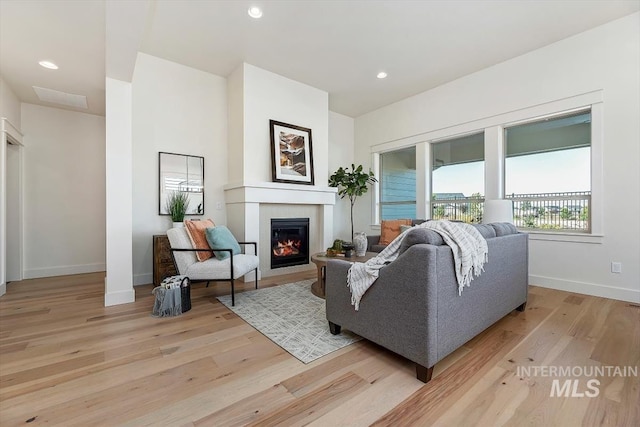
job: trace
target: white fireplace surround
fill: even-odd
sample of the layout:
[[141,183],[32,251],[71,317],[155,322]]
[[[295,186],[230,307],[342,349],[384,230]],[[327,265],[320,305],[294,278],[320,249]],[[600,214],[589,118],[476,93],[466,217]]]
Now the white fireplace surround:
[[[330,246],[333,241],[333,208],[336,202],[337,188],[294,184],[264,182],[253,184],[229,184],[224,186],[228,225],[232,232],[241,240],[258,242],[258,254],[260,258],[260,274],[266,277],[277,274],[306,270],[310,268],[308,264],[303,266],[280,268],[272,272],[269,259],[270,247],[270,212],[287,213],[278,217],[311,217],[309,235],[310,252],[317,251]],[[253,280],[252,276],[246,279]]]

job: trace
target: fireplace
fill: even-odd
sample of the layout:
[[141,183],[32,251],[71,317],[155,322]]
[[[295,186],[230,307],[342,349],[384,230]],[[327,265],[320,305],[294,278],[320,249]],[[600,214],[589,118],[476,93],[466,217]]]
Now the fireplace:
[[309,264],[309,218],[289,218],[279,219],[271,219],[271,269]]

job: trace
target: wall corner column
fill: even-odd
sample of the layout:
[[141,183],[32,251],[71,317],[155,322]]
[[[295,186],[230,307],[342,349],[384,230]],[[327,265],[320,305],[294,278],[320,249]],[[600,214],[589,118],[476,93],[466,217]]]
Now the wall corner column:
[[133,180],[132,167],[132,87],[131,83],[106,77],[106,112],[105,116],[106,132],[106,264],[105,291],[105,306],[135,302],[135,294],[133,286],[132,237]]

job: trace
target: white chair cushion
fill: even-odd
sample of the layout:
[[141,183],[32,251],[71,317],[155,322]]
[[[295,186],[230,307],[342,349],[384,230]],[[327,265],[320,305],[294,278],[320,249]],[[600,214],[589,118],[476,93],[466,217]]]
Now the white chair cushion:
[[[188,266],[184,274],[192,280],[201,280],[230,279],[231,262],[231,258],[220,260],[215,258],[211,258],[202,262],[196,262]],[[259,258],[254,255],[239,254],[233,256],[234,270],[234,280],[256,269],[259,264]]]
[[[171,248],[189,249],[193,248],[191,241],[187,233],[186,228],[182,227],[168,229],[167,234]],[[177,252],[173,252],[177,266],[179,274],[186,275],[186,272],[191,265],[198,262],[196,257],[195,252],[187,251],[183,252],[179,251]]]

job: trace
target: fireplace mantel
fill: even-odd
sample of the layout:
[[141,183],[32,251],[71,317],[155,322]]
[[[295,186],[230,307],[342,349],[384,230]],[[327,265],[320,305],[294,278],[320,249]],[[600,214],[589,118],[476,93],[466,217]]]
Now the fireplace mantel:
[[242,184],[229,184],[224,186],[225,196],[225,200],[227,204],[238,203],[260,203],[293,204],[334,205],[336,200],[337,189],[332,187],[310,186],[305,185],[262,182],[264,183]]
[[[310,249],[317,251],[329,246],[333,240],[333,209],[336,202],[337,188],[283,183],[261,182],[260,183],[226,184],[224,188],[227,213],[227,223],[234,234],[245,241],[254,241],[258,243],[260,262],[260,272],[266,276],[285,273],[280,268],[276,274],[270,267],[270,219],[275,217],[269,213],[277,210],[281,207],[280,211],[286,211],[285,216],[278,212],[276,217],[309,217],[313,218],[310,224]],[[308,265],[293,267],[285,267],[292,272],[312,268]]]

